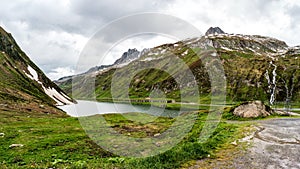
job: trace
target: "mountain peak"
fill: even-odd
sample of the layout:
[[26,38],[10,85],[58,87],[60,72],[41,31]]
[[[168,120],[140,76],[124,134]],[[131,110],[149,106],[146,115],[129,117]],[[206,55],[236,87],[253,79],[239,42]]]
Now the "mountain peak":
[[131,61],[134,60],[139,57],[140,52],[135,48],[133,49],[128,49],[128,51],[123,53],[121,57],[122,58],[120,58],[114,62],[114,66],[115,65],[126,63]]
[[221,28],[217,27],[210,27],[205,34],[205,35],[216,34],[224,34],[225,33]]

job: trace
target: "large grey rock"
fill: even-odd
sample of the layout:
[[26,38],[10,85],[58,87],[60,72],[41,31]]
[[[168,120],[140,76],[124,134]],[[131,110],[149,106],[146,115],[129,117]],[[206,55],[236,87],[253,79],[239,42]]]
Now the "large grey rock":
[[264,105],[264,103],[260,101],[251,101],[242,104],[234,109],[233,114],[236,116],[244,118],[249,118],[264,117],[272,115],[275,112],[268,106]]

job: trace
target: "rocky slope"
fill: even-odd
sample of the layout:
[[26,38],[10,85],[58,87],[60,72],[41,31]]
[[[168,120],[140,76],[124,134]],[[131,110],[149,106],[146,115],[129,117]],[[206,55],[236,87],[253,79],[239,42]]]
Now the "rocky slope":
[[[153,67],[168,69],[172,68],[171,62],[175,57],[183,60],[193,74],[199,88],[199,93],[202,100],[209,102],[211,93],[214,89],[210,84],[209,74],[206,68],[215,65],[212,63],[217,62],[218,55],[224,69],[227,86],[226,90],[227,94],[227,101],[238,101],[259,100],[267,102],[271,105],[278,103],[285,104],[299,102],[300,98],[300,47],[290,47],[284,42],[273,38],[256,35],[226,34],[219,28],[210,28],[204,37],[188,39],[171,44],[166,44],[152,48],[138,57],[138,59],[120,67],[112,66],[93,74],[86,74],[82,76],[78,76],[73,79],[73,94],[72,91],[72,79],[70,79],[60,82],[60,86],[68,93],[78,98],[84,99],[94,97],[100,100],[106,98],[111,98],[111,87],[112,77],[115,76],[114,72],[122,70],[129,72],[136,70],[144,66],[151,65],[153,68],[146,69],[135,75],[131,81],[129,88],[129,94],[131,98],[144,98],[148,97],[154,89],[160,89],[167,97],[180,101],[180,93],[179,89],[181,85],[176,83],[173,77],[180,76],[180,71],[172,75]],[[85,85],[90,83],[89,82],[95,78],[95,95],[93,92],[86,90]],[[175,70],[176,65],[173,65]],[[181,70],[183,72],[188,70]],[[116,85],[122,85],[121,83]],[[123,97],[122,95],[117,97]]]
[[225,32],[221,29],[218,27],[210,27],[207,31],[205,35],[208,36],[206,35],[215,34],[224,34]]
[[133,61],[137,59],[142,55],[148,51],[150,49],[143,49],[141,52],[134,48],[135,49],[128,49],[128,51],[123,53],[121,57],[114,62],[113,64],[109,65],[102,65],[93,67],[88,70],[88,71],[78,75],[63,77],[55,81],[54,82],[58,85],[60,85],[67,81],[71,81],[72,78],[86,76],[93,74],[97,74],[100,72],[105,71],[105,69],[116,67],[121,67],[128,64]]
[[60,88],[49,79],[45,75],[29,58],[20,48],[17,44],[13,38],[11,34],[7,33],[4,29],[0,27],[0,96],[0,110],[28,111],[38,111],[46,113],[50,113],[61,112],[54,106],[57,105],[71,104],[74,101],[66,95]]

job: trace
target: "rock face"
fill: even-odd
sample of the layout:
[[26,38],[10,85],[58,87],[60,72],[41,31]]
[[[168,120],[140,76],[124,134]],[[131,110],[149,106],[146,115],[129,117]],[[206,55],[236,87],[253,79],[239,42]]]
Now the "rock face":
[[264,105],[264,103],[260,101],[249,101],[251,102],[246,102],[235,108],[233,114],[239,117],[245,118],[249,118],[264,117],[272,115],[275,112],[268,106]]
[[115,61],[114,65],[123,64],[123,63],[127,63],[138,58],[140,54],[140,53],[137,49],[133,48],[135,49],[130,49],[126,52],[124,52],[122,56],[117,60]]
[[225,33],[221,28],[217,27],[210,27],[205,34],[205,35],[216,34],[224,34]]

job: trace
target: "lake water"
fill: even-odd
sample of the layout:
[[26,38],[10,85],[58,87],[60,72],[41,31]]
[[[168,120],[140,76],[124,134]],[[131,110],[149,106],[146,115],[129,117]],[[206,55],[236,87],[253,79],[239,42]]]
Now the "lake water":
[[57,106],[64,111],[69,115],[75,117],[90,116],[98,114],[106,114],[119,113],[123,113],[136,112],[145,113],[157,116],[175,117],[180,114],[180,111],[173,110],[169,110],[152,106],[136,105],[125,104],[119,103],[113,103],[99,102],[89,101],[79,100],[77,104],[68,105],[62,106]]

